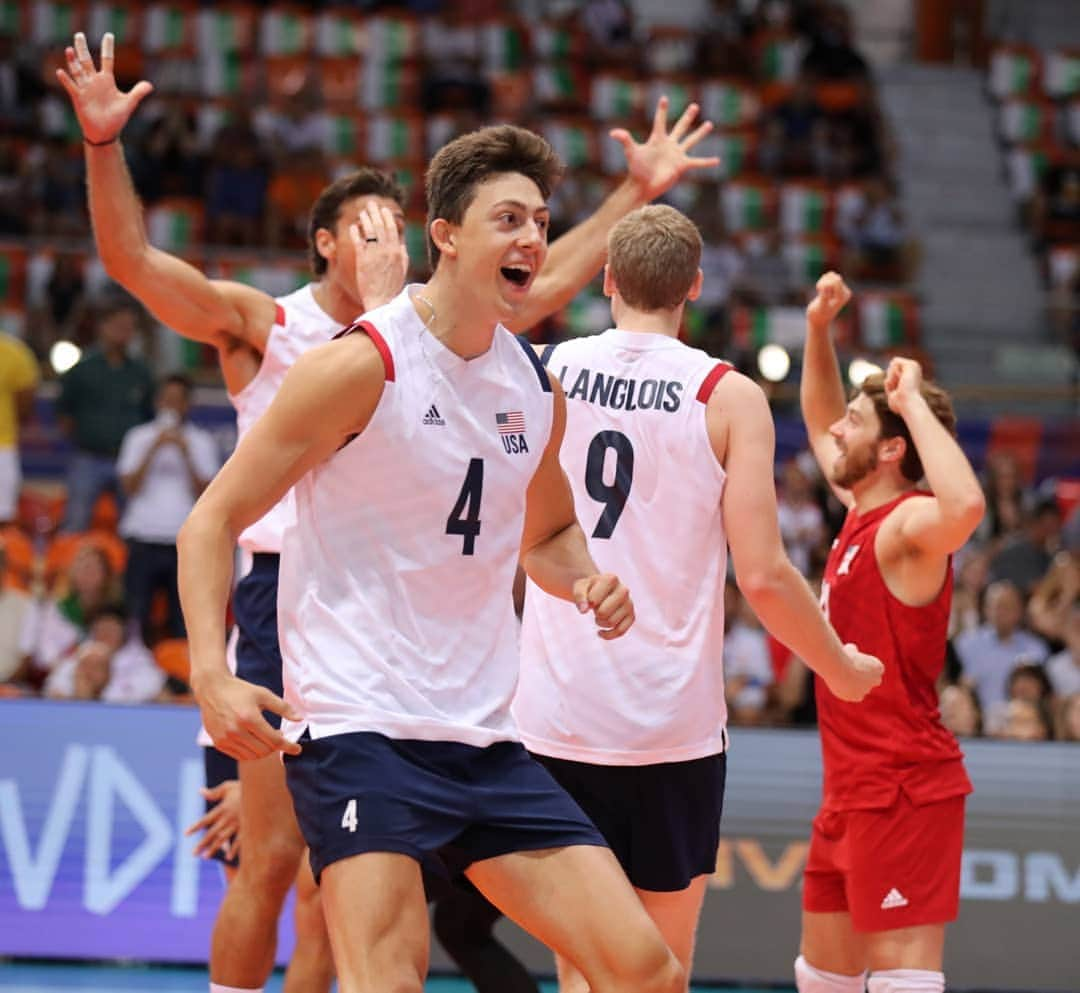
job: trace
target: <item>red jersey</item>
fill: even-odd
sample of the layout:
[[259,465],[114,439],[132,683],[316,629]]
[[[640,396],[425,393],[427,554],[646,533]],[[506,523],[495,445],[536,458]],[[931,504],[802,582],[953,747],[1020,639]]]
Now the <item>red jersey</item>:
[[850,510],[829,555],[823,579],[821,605],[843,643],[852,642],[863,652],[877,656],[884,664],[883,682],[858,703],[844,702],[830,692],[821,678],[814,681],[825,771],[823,809],[872,809],[893,805],[901,788],[918,805],[969,793],[972,789],[956,739],[940,722],[935,682],[943,669],[953,582],[951,567],[940,592],[932,602],[918,608],[901,603],[888,589],[875,556],[875,539],[881,523],[901,501],[924,493],[911,491],[862,515]]

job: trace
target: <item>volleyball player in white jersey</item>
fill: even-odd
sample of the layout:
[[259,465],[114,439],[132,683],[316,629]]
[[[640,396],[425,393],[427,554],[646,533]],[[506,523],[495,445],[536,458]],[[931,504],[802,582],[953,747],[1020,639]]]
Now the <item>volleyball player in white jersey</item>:
[[[858,700],[882,679],[880,662],[840,645],[805,582],[785,556],[778,528],[773,473],[774,429],[765,396],[751,380],[677,338],[685,305],[701,293],[701,237],[692,222],[672,207],[652,205],[620,220],[610,235],[604,290],[610,298],[614,329],[544,349],[542,359],[567,392],[567,427],[560,455],[593,556],[616,569],[635,592],[638,620],[626,637],[614,642],[597,640],[574,608],[529,581],[525,599],[521,648],[521,674],[513,710],[523,741],[579,803],[604,835],[688,976],[706,879],[715,867],[725,774],[726,712],[722,670],[724,585],[729,544],[740,587],[769,630],[796,651],[845,699]],[[589,988],[577,968],[560,959],[560,986],[564,992]]]
[[[597,617],[590,638],[623,635],[634,617],[626,590],[612,575],[599,575],[588,551],[557,456],[565,415],[564,396],[535,357],[500,326],[523,306],[546,256],[547,196],[559,163],[543,139],[510,125],[462,136],[438,152],[428,171],[429,234],[436,272],[427,287],[410,287],[339,340],[300,357],[265,416],[253,427],[194,509],[179,537],[181,594],[188,623],[194,687],[204,697],[230,681],[222,646],[234,537],[296,483],[297,521],[284,538],[281,601],[286,684],[286,776],[318,876],[342,993],[420,993],[427,967],[428,926],[419,861],[437,852],[453,856],[491,902],[578,966],[597,992],[674,993],[686,984],[682,971],[589,820],[518,743],[509,708],[517,673],[516,623],[508,593],[518,560],[536,583]],[[226,749],[264,753],[278,744],[252,692],[217,740]]]
[[[242,435],[268,405],[289,366],[302,351],[321,343],[358,314],[391,298],[402,286],[405,261],[399,233],[404,223],[401,192],[387,175],[366,168],[329,186],[314,204],[310,228],[310,256],[317,281],[280,300],[238,283],[209,279],[186,262],[152,247],[147,241],[140,206],[125,165],[118,135],[152,85],[144,80],[124,94],[114,85],[112,34],[103,37],[100,69],[96,68],[81,32],[66,53],[68,72],[58,71],[58,79],[70,96],[84,134],[90,208],[99,253],[109,274],[136,296],[166,325],[185,337],[215,345]],[[210,966],[212,988],[258,990],[272,969],[278,916],[304,845],[289,808],[279,760],[242,762],[244,856],[236,884],[228,890],[215,927]],[[556,241],[542,275],[512,322],[514,329],[526,329],[570,300],[601,266],[609,227],[632,208],[665,192],[690,170],[716,165],[717,159],[692,157],[688,152],[712,127],[707,122],[690,132],[698,108],[693,104],[668,132],[665,99],[660,101],[648,140],[638,144],[623,129],[611,132],[627,153],[628,177],[593,216]],[[276,576],[282,529],[291,515],[285,501],[243,534],[242,543],[255,557],[252,571],[241,582],[235,610],[244,640],[240,647],[240,675],[279,695],[281,684],[276,615]],[[304,940],[290,964],[285,993],[327,990],[326,956]],[[298,906],[302,934],[318,934],[320,912],[313,895]]]

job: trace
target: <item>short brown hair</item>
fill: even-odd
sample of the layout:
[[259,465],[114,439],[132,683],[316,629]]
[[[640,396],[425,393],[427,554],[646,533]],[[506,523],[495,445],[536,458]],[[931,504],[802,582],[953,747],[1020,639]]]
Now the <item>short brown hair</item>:
[[392,200],[404,209],[405,199],[404,191],[389,174],[370,167],[363,167],[338,179],[322,191],[311,208],[308,230],[310,266],[315,276],[322,276],[327,270],[327,260],[319,253],[316,243],[316,233],[324,228],[333,232],[340,217],[342,207],[346,201],[357,197],[374,196]]
[[517,173],[523,175],[535,183],[546,201],[563,173],[563,164],[546,140],[533,132],[511,125],[497,125],[483,128],[458,137],[439,150],[429,164],[425,177],[425,189],[428,206],[427,218],[429,262],[434,270],[441,255],[429,232],[434,220],[441,218],[458,225],[475,197],[477,185],[495,175]]
[[662,205],[650,205],[635,210],[617,223],[608,237],[608,262],[610,273],[622,298],[633,308],[648,312],[673,309],[684,303],[699,269],[702,249],[702,238],[695,223],[673,207]]
[[[904,419],[889,408],[884,385],[884,373],[875,373],[867,377],[861,385],[852,391],[852,400],[861,393],[866,395],[872,402],[881,425],[881,438],[902,437],[906,443],[906,450],[900,468],[905,478],[912,482],[917,482],[923,478],[924,470],[915,445]],[[921,394],[940,423],[955,437],[956,433],[956,418],[949,395],[939,386],[931,381],[924,380],[921,385]]]

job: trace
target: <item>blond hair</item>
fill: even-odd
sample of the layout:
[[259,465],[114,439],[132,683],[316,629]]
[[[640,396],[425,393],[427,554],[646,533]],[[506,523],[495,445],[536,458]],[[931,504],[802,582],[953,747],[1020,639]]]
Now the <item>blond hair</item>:
[[634,309],[649,312],[674,309],[684,303],[698,273],[702,248],[702,238],[696,225],[680,211],[665,205],[649,205],[634,211],[617,223],[610,233],[608,241],[608,263],[610,273],[623,300]]

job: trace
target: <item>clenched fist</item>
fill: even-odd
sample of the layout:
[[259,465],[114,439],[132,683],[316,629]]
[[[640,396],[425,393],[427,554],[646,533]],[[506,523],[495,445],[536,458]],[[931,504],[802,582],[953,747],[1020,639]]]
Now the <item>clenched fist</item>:
[[828,272],[819,279],[816,285],[816,295],[806,309],[807,321],[816,328],[826,328],[835,318],[852,297],[852,292],[839,274],[834,272]]

